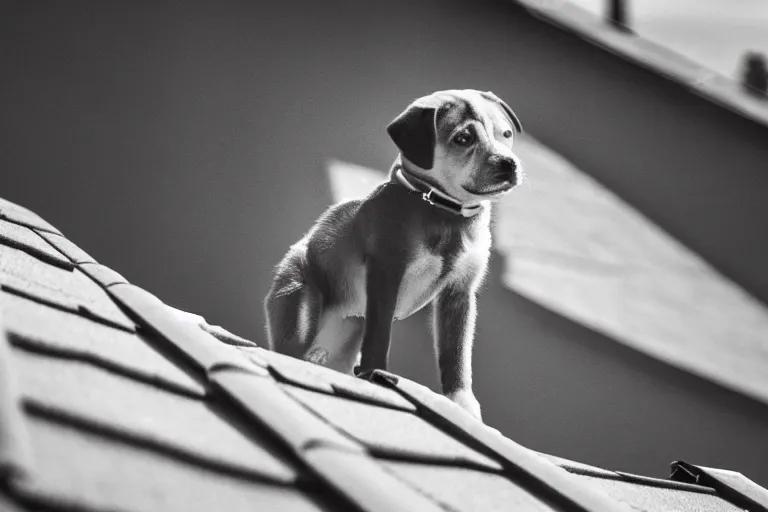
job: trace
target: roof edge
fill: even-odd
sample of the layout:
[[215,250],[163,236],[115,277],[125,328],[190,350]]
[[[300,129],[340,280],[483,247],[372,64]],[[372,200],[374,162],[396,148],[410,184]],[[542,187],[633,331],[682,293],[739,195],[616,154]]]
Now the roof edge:
[[768,100],[753,98],[742,92],[734,93],[738,86],[736,82],[668,48],[642,37],[631,31],[621,31],[607,24],[584,9],[565,0],[509,0],[527,10],[533,16],[571,34],[624,60],[654,73],[668,80],[683,86],[691,92],[719,106],[768,128]]
[[680,460],[670,463],[671,470],[670,479],[680,482],[696,483],[714,488],[721,497],[746,510],[768,512],[768,490],[760,486],[739,472],[696,465]]

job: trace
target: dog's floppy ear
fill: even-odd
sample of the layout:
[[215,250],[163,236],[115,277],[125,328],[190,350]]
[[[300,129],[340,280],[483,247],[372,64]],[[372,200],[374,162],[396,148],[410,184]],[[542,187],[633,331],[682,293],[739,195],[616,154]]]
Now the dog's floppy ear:
[[506,102],[501,99],[492,92],[488,90],[484,95],[488,98],[500,104],[500,105],[519,134],[523,132],[522,124],[519,119],[514,112],[509,106]]
[[404,111],[393,120],[387,127],[387,132],[404,157],[422,169],[432,169],[434,161],[434,152],[436,141],[436,134],[435,117],[440,102],[430,96],[415,101]]

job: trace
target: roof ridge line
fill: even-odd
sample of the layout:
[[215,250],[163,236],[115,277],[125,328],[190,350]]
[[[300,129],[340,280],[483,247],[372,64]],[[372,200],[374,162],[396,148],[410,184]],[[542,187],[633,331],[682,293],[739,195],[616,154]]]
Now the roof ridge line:
[[369,452],[378,459],[395,462],[401,462],[415,465],[436,466],[480,472],[492,475],[503,475],[504,471],[490,467],[468,459],[447,459],[442,457],[420,454],[417,458],[406,453],[374,448],[368,448]]
[[717,490],[710,486],[706,486],[702,484],[689,483],[667,479],[657,478],[620,471],[614,471],[620,476],[622,481],[624,481],[646,486],[682,490],[704,494],[718,495]]

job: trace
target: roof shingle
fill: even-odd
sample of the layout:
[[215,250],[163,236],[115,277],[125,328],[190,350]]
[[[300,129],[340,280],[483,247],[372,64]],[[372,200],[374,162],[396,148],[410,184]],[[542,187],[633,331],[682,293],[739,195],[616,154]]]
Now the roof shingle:
[[88,432],[78,428],[32,416],[27,423],[34,451],[34,478],[21,481],[14,488],[24,502],[47,505],[57,508],[100,510],[127,510],[140,512],[169,511],[253,510],[256,505],[265,510],[316,511],[324,509],[296,488],[266,483],[190,464],[157,451]]
[[[648,478],[604,470],[528,450],[467,415],[447,399],[414,382],[377,371],[369,382],[258,348],[227,346],[195,326],[181,321],[161,300],[98,263],[31,211],[0,200],[0,410],[0,506],[5,510],[169,511],[246,510],[314,511],[327,510],[388,511],[561,510],[602,511],[657,510],[738,510],[746,502],[749,510],[761,510],[762,488],[706,468],[709,479],[695,484]],[[687,464],[686,475],[705,470]]]
[[13,294],[1,294],[0,307],[3,311],[4,326],[12,344],[24,348],[75,360],[87,361],[93,365],[104,367],[131,375],[135,378],[170,387],[175,390],[202,397],[206,391],[199,382],[155,350],[144,341],[141,334],[118,329],[96,322],[72,312],[53,308]]

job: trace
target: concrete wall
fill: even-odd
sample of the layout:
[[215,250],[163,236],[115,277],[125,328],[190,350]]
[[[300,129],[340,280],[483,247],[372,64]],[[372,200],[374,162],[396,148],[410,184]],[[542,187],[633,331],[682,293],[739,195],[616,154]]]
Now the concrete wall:
[[[333,157],[385,170],[396,153],[383,128],[412,98],[445,87],[474,87],[492,90],[510,102],[534,136],[586,170],[763,299],[768,298],[768,269],[763,265],[768,233],[761,225],[768,213],[762,192],[768,189],[766,128],[736,116],[529,16],[525,11],[504,1],[400,1],[385,2],[276,2],[268,9],[255,2],[22,2],[5,2],[0,20],[0,106],[0,195],[36,210],[102,262],[171,303],[197,312],[257,341],[262,335],[261,300],[268,287],[271,267],[331,200],[323,162]],[[768,481],[768,461],[755,455],[764,444],[766,409],[630,352],[503,289],[494,280],[482,299],[477,356],[477,388],[489,422],[529,447],[624,470],[663,476],[664,465],[676,457],[711,466],[738,468],[764,484]],[[433,381],[425,331],[418,316],[398,326],[395,371]]]

